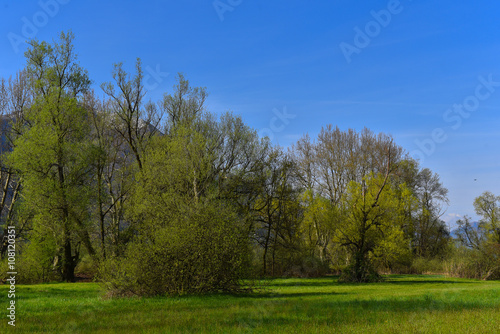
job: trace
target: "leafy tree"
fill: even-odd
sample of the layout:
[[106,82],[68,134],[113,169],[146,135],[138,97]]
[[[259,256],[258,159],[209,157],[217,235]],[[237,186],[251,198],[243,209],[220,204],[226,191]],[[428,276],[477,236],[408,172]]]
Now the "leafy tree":
[[245,224],[234,208],[234,197],[229,194],[233,177],[245,168],[243,155],[252,136],[239,120],[226,113],[219,122],[211,115],[203,111],[203,90],[190,88],[184,78],[180,76],[177,91],[170,95],[166,94],[164,99],[169,117],[164,135],[150,137],[140,156],[142,167],[137,171],[125,214],[133,225],[134,237],[126,246],[123,256],[106,260],[101,267],[100,275],[113,293],[122,294],[132,293],[142,295],[201,293],[216,291],[236,291],[240,289],[240,280],[248,266],[248,235]]
[[61,33],[60,42],[50,45],[45,42],[31,41],[30,47],[26,53],[28,79],[34,93],[33,103],[26,116],[27,124],[20,136],[14,141],[14,149],[9,158],[12,166],[21,172],[23,180],[23,191],[22,196],[25,203],[34,213],[34,229],[42,226],[56,236],[57,249],[54,263],[65,281],[74,281],[74,269],[80,258],[79,248],[82,243],[91,256],[96,254],[90,239],[88,207],[90,191],[89,184],[93,171],[89,164],[95,154],[95,149],[88,140],[89,129],[89,116],[79,102],[79,97],[88,89],[90,82],[85,71],[77,63],[72,44],[73,35]]
[[457,222],[459,227],[457,233],[457,238],[460,243],[465,249],[460,250],[465,254],[460,257],[452,259],[449,271],[453,274],[458,276],[487,279],[500,279],[500,239],[499,237],[500,197],[490,192],[486,191],[474,200],[474,206],[477,214],[483,217],[478,223],[472,223],[469,217],[465,217]]
[[[388,182],[389,173],[384,176],[380,174],[366,177],[362,183],[351,181],[341,206],[343,221],[337,229],[337,240],[350,251],[351,256],[349,263],[342,276],[343,281],[364,282],[380,279],[373,265],[373,258],[377,253],[390,252],[386,254],[386,261],[390,261],[400,253],[404,253],[405,242],[399,219],[395,215],[398,211],[399,204],[397,194]],[[410,192],[405,191],[408,197]]]
[[331,260],[331,254],[328,250],[333,241],[333,236],[337,227],[341,220],[340,217],[338,207],[331,204],[331,202],[326,198],[316,194],[311,190],[307,190],[302,194],[301,201],[304,208],[304,216],[300,228],[301,235],[305,242],[305,246],[308,250],[309,256],[318,257],[322,263],[329,263]]
[[[404,185],[403,179],[400,175],[407,160],[401,147],[397,146],[390,137],[383,134],[376,135],[367,129],[359,133],[351,129],[343,131],[330,125],[321,130],[316,143],[311,141],[308,136],[300,140],[292,149],[301,183],[307,189],[305,219],[303,225],[313,238],[309,237],[309,244],[316,243],[321,246],[321,257],[350,263],[344,272],[345,280],[364,281],[377,278],[373,265],[373,257],[385,258],[382,262],[388,265],[407,255],[407,236],[400,231],[411,230],[411,215],[414,209],[411,192]],[[404,239],[403,246],[395,246]],[[341,247],[327,247],[330,243]],[[329,201],[328,205],[324,204],[325,199]],[[385,242],[379,242],[385,238]]]
[[474,201],[474,206],[476,213],[482,217],[480,223],[481,227],[488,235],[489,241],[493,243],[500,244],[500,196],[496,196],[492,193],[486,190],[481,196],[477,197]]

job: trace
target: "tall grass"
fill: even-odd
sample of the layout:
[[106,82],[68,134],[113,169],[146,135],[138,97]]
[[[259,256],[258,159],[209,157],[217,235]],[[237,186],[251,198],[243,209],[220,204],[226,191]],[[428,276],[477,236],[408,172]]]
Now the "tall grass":
[[[363,284],[339,284],[336,277],[312,279],[281,279],[261,281],[259,290],[252,294],[230,295],[224,294],[200,296],[109,299],[103,298],[99,286],[94,283],[60,284],[46,284],[18,287],[16,332],[25,333],[47,332],[52,333],[379,333],[500,333],[500,282],[445,278],[441,276],[399,276],[391,275],[383,283]],[[5,310],[8,301],[6,286],[0,286],[0,308]],[[10,332],[6,316],[0,323],[0,333]]]

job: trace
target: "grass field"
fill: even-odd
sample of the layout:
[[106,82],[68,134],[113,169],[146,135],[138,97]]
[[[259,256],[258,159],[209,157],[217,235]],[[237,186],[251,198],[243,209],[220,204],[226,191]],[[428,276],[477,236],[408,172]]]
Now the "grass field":
[[255,293],[241,296],[227,295],[117,299],[102,298],[99,285],[94,283],[23,285],[16,287],[16,329],[8,325],[7,310],[8,302],[6,285],[0,286],[0,308],[4,314],[0,326],[0,333],[16,332],[23,333],[211,333],[422,333],[500,333],[500,282],[489,282],[461,279],[452,279],[441,276],[388,276],[384,283],[364,284],[338,284],[336,278],[305,279],[279,279],[260,282],[263,288]]

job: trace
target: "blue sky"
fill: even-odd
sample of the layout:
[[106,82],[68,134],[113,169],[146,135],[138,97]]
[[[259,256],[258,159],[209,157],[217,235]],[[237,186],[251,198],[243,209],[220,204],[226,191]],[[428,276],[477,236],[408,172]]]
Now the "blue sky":
[[500,132],[498,128],[500,119],[500,34],[500,3],[492,0],[434,1],[419,0],[361,1],[334,0],[330,1],[279,0],[269,1],[227,0],[136,1],[54,0],[28,1],[0,0],[0,77],[8,77],[24,66],[23,52],[26,46],[19,41],[35,37],[41,40],[53,40],[62,31],[72,30],[76,36],[75,45],[81,65],[88,70],[98,92],[100,83],[111,80],[112,63],[121,62],[132,72],[136,57],[141,58],[148,75],[149,98],[157,101],[165,91],[172,91],[176,72],[183,72],[194,86],[206,86],[209,92],[208,107],[215,114],[230,110],[241,115],[248,124],[262,133],[270,135],[274,142],[287,147],[307,132],[314,138],[322,127],[330,123],[343,129],[367,127],[374,131],[391,134],[400,145],[440,176],[449,193],[450,204],[443,219],[452,222],[458,217],[468,214],[475,218],[472,201],[486,189],[500,196]]

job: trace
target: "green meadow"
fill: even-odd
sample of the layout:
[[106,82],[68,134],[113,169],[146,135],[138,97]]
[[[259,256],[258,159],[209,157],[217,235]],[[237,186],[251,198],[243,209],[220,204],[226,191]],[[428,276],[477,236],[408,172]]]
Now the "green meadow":
[[110,299],[103,296],[99,285],[95,283],[20,285],[16,287],[16,328],[9,327],[6,308],[8,304],[7,285],[0,285],[0,304],[4,314],[0,326],[0,333],[16,332],[25,333],[271,333],[500,333],[500,282],[449,278],[442,276],[392,276],[386,276],[384,282],[367,284],[339,284],[336,277],[309,279],[278,279],[258,281],[255,292],[242,295],[229,295],[225,294],[198,296]]

